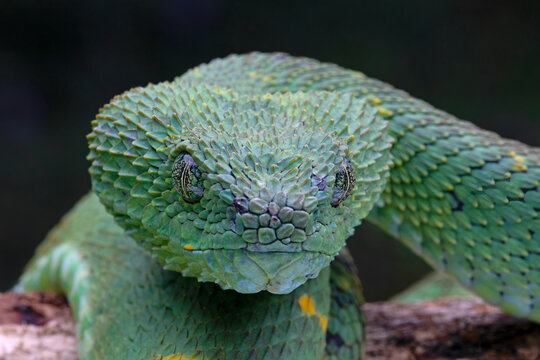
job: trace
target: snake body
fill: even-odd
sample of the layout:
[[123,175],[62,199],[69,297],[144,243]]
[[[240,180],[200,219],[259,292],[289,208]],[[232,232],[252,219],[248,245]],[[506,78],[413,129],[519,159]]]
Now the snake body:
[[540,150],[475,127],[381,82],[335,65],[282,54],[251,53],[218,59],[191,70],[174,80],[128,91],[101,108],[88,135],[93,191],[82,199],[47,236],[19,281],[18,290],[53,290],[66,293],[75,314],[80,356],[85,359],[359,359],[362,355],[364,342],[361,288],[344,242],[364,217],[402,241],[436,268],[445,272],[484,299],[514,315],[540,322]]

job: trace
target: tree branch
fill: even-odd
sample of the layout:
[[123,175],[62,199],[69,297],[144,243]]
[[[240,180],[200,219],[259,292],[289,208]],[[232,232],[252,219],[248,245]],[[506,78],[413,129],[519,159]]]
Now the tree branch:
[[[540,325],[506,315],[496,308],[488,305],[478,298],[448,298],[409,303],[384,302],[366,304],[365,309],[368,323],[367,330],[367,359],[374,360],[391,359],[398,360],[427,359],[431,360],[454,359],[486,360],[497,359],[507,360],[514,359],[527,360],[540,359]],[[63,297],[48,293],[31,292],[22,294],[10,293],[0,294],[0,359],[21,360],[40,355],[39,359],[77,359],[72,318],[68,307]]]
[[37,358],[44,360],[63,359],[68,360],[77,359],[74,325],[70,310],[64,298],[56,294],[35,292],[23,293],[8,293],[0,294],[0,360],[19,360]]
[[515,359],[526,360],[540,360],[540,325],[507,315],[497,308],[489,305],[479,298],[470,296],[465,298],[443,298],[410,303],[387,302],[366,304],[365,308],[367,319],[368,359],[377,360],[387,359],[400,360],[419,359],[440,360],[444,359],[507,360]]

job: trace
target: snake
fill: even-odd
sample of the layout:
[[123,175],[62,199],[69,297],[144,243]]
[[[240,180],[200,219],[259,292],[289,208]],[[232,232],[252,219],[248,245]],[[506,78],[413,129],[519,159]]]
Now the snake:
[[482,298],[512,315],[540,323],[540,150],[474,126],[365,74],[316,60],[279,53],[253,52],[214,60],[191,69],[174,80],[131,89],[114,98],[97,112],[88,136],[91,189],[47,235],[16,284],[16,291],[47,290],[65,293],[74,314],[80,359],[361,359],[366,351],[362,289],[345,242],[364,218],[395,237],[430,264]]

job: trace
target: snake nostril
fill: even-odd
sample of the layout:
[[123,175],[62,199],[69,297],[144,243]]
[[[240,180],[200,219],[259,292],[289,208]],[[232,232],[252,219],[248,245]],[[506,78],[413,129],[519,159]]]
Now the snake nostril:
[[275,229],[279,227],[281,225],[281,221],[280,220],[277,216],[273,215],[270,219],[269,224],[270,227]]
[[235,197],[232,202],[232,205],[237,212],[241,214],[248,212],[249,207],[248,206],[248,202],[246,198],[242,197]]

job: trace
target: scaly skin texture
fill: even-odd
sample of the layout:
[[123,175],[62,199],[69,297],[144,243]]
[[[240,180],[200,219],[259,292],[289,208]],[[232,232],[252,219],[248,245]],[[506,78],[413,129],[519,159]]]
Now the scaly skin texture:
[[361,288],[343,244],[364,217],[396,236],[439,270],[445,271],[475,293],[512,314],[540,322],[540,190],[540,151],[474,127],[361,73],[308,59],[279,54],[255,53],[215,60],[192,70],[171,82],[133,89],[115,98],[99,112],[88,135],[93,193],[84,198],[46,238],[18,284],[19,289],[49,289],[66,292],[76,314],[80,353],[84,359],[118,358],[275,359],[358,359],[363,352],[362,303]]

